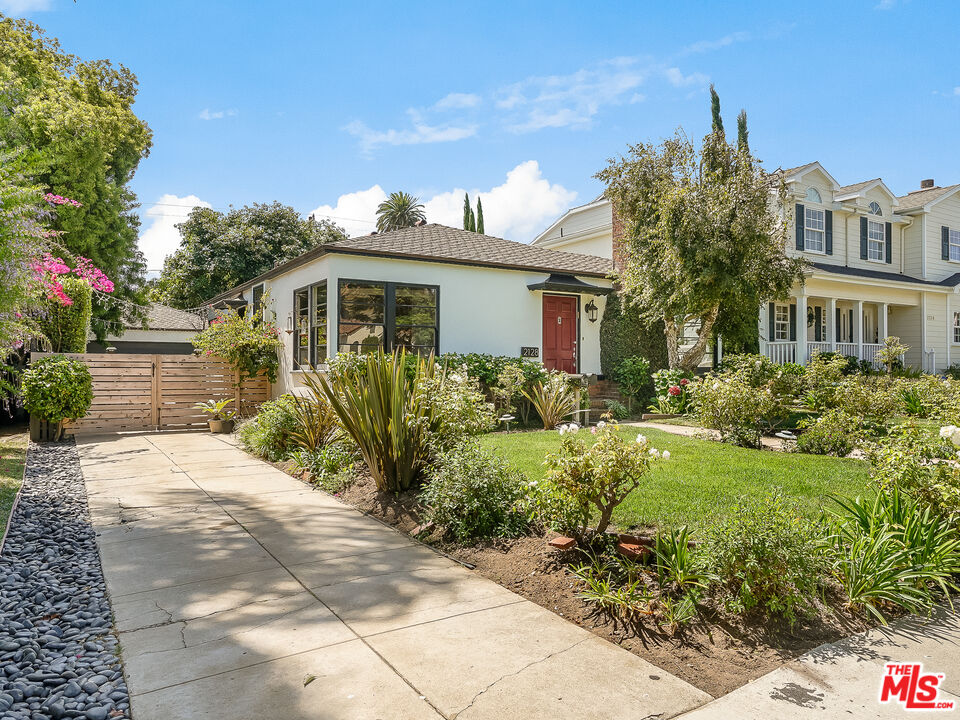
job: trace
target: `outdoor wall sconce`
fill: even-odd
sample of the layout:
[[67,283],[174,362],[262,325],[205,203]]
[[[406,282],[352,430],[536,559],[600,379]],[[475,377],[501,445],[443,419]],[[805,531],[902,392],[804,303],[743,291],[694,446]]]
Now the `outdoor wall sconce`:
[[595,301],[591,299],[590,301],[584,308],[588,316],[589,322],[594,322],[597,320],[598,312],[598,308],[595,303]]
[[293,334],[294,328],[293,311],[289,312],[287,317],[286,324],[285,332],[288,334]]

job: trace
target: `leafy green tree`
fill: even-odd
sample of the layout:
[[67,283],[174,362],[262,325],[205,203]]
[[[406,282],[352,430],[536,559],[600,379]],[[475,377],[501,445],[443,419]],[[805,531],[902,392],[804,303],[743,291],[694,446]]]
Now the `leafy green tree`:
[[414,226],[426,220],[419,198],[402,191],[390,193],[387,199],[380,204],[377,209],[377,229],[380,233]]
[[485,234],[483,213],[481,200],[479,195],[477,201],[476,222],[476,226],[475,231],[480,234]]
[[[612,201],[625,225],[625,265],[619,280],[624,291],[635,299],[643,317],[663,323],[670,369],[693,371],[702,360],[722,306],[758,308],[770,299],[786,297],[794,283],[803,281],[803,260],[788,258],[785,252],[786,230],[770,197],[773,189],[783,203],[786,192],[782,182],[774,187],[758,161],[747,152],[738,152],[724,137],[719,116],[719,98],[712,89],[711,104],[716,110],[714,128],[697,149],[681,130],[659,145],[644,143],[630,146],[629,156],[611,162],[596,176],[607,184],[605,195]],[[681,349],[683,329],[689,323],[698,327],[698,338],[691,346]]]
[[208,208],[198,207],[193,209],[185,222],[178,225],[182,240],[179,249],[165,260],[161,276],[151,291],[152,300],[180,308],[198,307],[211,298],[261,274],[322,244],[345,239],[342,229],[327,221],[304,220],[293,208],[275,202],[271,204],[254,204],[224,213]]
[[[139,220],[133,211],[138,201],[128,185],[141,159],[147,156],[151,143],[151,130],[132,112],[137,92],[137,78],[128,69],[105,60],[84,61],[63,51],[56,39],[47,37],[41,28],[29,22],[0,16],[0,109],[0,146],[30,150],[37,160],[29,179],[42,189],[80,201],[75,212],[61,213],[50,219],[67,256],[88,258],[116,282],[116,296],[140,303],[145,265],[137,246]],[[104,303],[95,297],[93,330],[100,336],[106,335],[106,321],[118,321],[125,310],[122,303]]]

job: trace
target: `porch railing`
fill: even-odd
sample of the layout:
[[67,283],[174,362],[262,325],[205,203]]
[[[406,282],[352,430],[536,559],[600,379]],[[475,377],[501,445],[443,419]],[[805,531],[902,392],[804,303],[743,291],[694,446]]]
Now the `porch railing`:
[[796,362],[796,342],[767,342],[767,355],[774,363],[778,364],[791,363]]
[[826,353],[830,351],[830,342],[808,342],[807,347],[807,363],[812,359],[814,352]]
[[858,347],[856,343],[837,343],[836,350],[840,355],[852,356],[856,357],[858,354]]

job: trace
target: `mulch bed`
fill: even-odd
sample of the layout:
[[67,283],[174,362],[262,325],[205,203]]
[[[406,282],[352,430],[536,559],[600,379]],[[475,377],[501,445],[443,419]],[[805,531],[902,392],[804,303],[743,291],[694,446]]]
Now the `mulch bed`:
[[[567,563],[579,561],[574,553],[560,553],[548,547],[544,536],[485,542],[464,546],[433,537],[430,544],[497,583],[620,646],[718,698],[821,644],[838,640],[872,626],[866,620],[843,611],[838,604],[818,605],[819,614],[794,626],[757,615],[734,615],[713,607],[704,608],[701,616],[672,636],[651,617],[628,619],[612,617],[578,598],[581,583],[567,571]],[[345,502],[410,534],[422,526],[421,509],[413,492],[387,497],[378,494],[372,480],[367,476],[337,495]]]

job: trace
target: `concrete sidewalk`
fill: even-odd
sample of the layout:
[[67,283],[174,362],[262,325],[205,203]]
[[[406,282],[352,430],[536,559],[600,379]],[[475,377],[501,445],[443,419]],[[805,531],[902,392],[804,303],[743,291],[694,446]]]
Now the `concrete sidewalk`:
[[[684,720],[800,720],[811,719],[824,720],[923,717],[955,717],[960,714],[960,616],[942,608],[930,619],[911,616],[892,622],[890,626],[855,635],[835,643],[826,644],[712,702],[681,716]],[[923,663],[923,673],[943,673],[945,677],[940,685],[938,701],[954,701],[955,710],[943,712],[909,712],[896,702],[881,705],[878,699],[886,662],[907,663]]]
[[96,437],[78,442],[91,511],[120,639],[135,720],[302,718],[438,718],[557,719],[672,717],[712,700],[708,695],[647,662],[466,569],[209,434],[164,434]]

